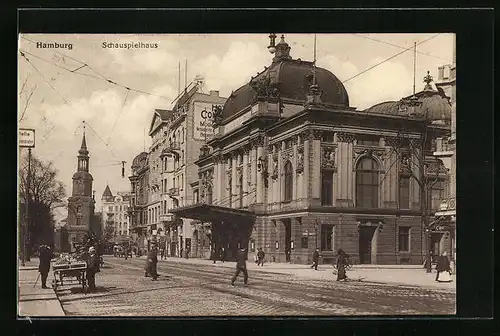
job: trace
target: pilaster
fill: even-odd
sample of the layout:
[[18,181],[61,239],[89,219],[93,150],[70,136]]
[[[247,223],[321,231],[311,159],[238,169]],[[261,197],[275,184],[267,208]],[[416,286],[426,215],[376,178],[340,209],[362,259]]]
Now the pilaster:
[[338,158],[338,170],[336,187],[337,191],[337,201],[336,199],[337,206],[344,207],[354,207],[354,193],[353,191],[355,182],[354,178],[353,155],[353,147],[354,135],[349,133],[339,132],[341,133],[336,133],[336,139],[338,144],[336,157]]

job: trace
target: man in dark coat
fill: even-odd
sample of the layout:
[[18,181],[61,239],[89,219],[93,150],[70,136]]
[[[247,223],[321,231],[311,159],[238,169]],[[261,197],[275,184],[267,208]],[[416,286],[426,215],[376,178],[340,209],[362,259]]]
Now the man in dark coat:
[[319,256],[320,258],[319,250],[317,247],[316,249],[313,253],[313,265],[312,263],[311,268],[315,268],[313,269],[318,270]]
[[89,291],[95,290],[96,289],[95,280],[95,274],[100,271],[99,270],[99,258],[94,247],[90,247],[88,251],[89,255],[87,267],[87,275],[88,287]]
[[39,267],[38,269],[41,275],[42,283],[42,288],[47,289],[46,282],[50,268],[50,264],[52,257],[53,259],[53,255],[52,251],[49,246],[45,245],[41,245],[40,247],[39,256]]
[[230,284],[234,286],[234,283],[240,272],[243,272],[244,278],[244,283],[246,287],[248,284],[248,274],[246,266],[246,257],[245,248],[242,247],[238,252],[237,257],[236,272],[233,277]]
[[263,267],[264,263],[264,260],[265,254],[262,248],[259,248],[258,252],[257,253],[257,265]]
[[222,263],[224,263],[227,257],[227,252],[225,248],[226,247],[222,247],[220,253],[220,261],[221,259]]
[[157,249],[156,245],[153,245],[147,256],[146,271],[146,277],[151,274],[152,280],[157,281],[158,276],[157,269],[158,258],[157,257]]
[[348,265],[348,261],[347,254],[341,249],[338,250],[338,255],[336,264],[337,272],[337,281],[347,281],[346,268]]

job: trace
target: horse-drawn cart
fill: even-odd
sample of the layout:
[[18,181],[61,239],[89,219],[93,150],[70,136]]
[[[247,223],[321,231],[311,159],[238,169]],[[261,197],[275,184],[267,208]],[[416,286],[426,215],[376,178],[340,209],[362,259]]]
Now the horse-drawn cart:
[[87,265],[86,261],[63,258],[55,262],[53,266],[53,271],[54,277],[53,282],[53,286],[56,290],[58,286],[63,286],[65,281],[67,282],[74,283],[76,282],[82,285],[82,290],[86,293],[87,283],[86,275]]

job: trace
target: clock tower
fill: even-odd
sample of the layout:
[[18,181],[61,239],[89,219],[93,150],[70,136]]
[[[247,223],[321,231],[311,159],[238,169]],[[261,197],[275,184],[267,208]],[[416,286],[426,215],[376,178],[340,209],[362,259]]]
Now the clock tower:
[[72,195],[68,199],[68,219],[67,224],[69,236],[69,240],[71,251],[74,251],[73,242],[81,242],[84,236],[89,234],[90,226],[91,221],[94,215],[95,199],[94,201],[92,188],[93,178],[89,171],[89,152],[86,145],[85,132],[83,136],[80,150],[78,152],[77,170],[72,178],[73,182],[72,187]]

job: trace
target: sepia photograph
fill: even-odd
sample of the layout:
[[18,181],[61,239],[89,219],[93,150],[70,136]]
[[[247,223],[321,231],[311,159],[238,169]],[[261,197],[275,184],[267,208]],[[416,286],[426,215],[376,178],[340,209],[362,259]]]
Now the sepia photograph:
[[190,316],[379,316],[456,315],[456,261],[456,36],[452,33],[274,33],[240,34],[18,34],[18,179],[17,304],[19,317]]

